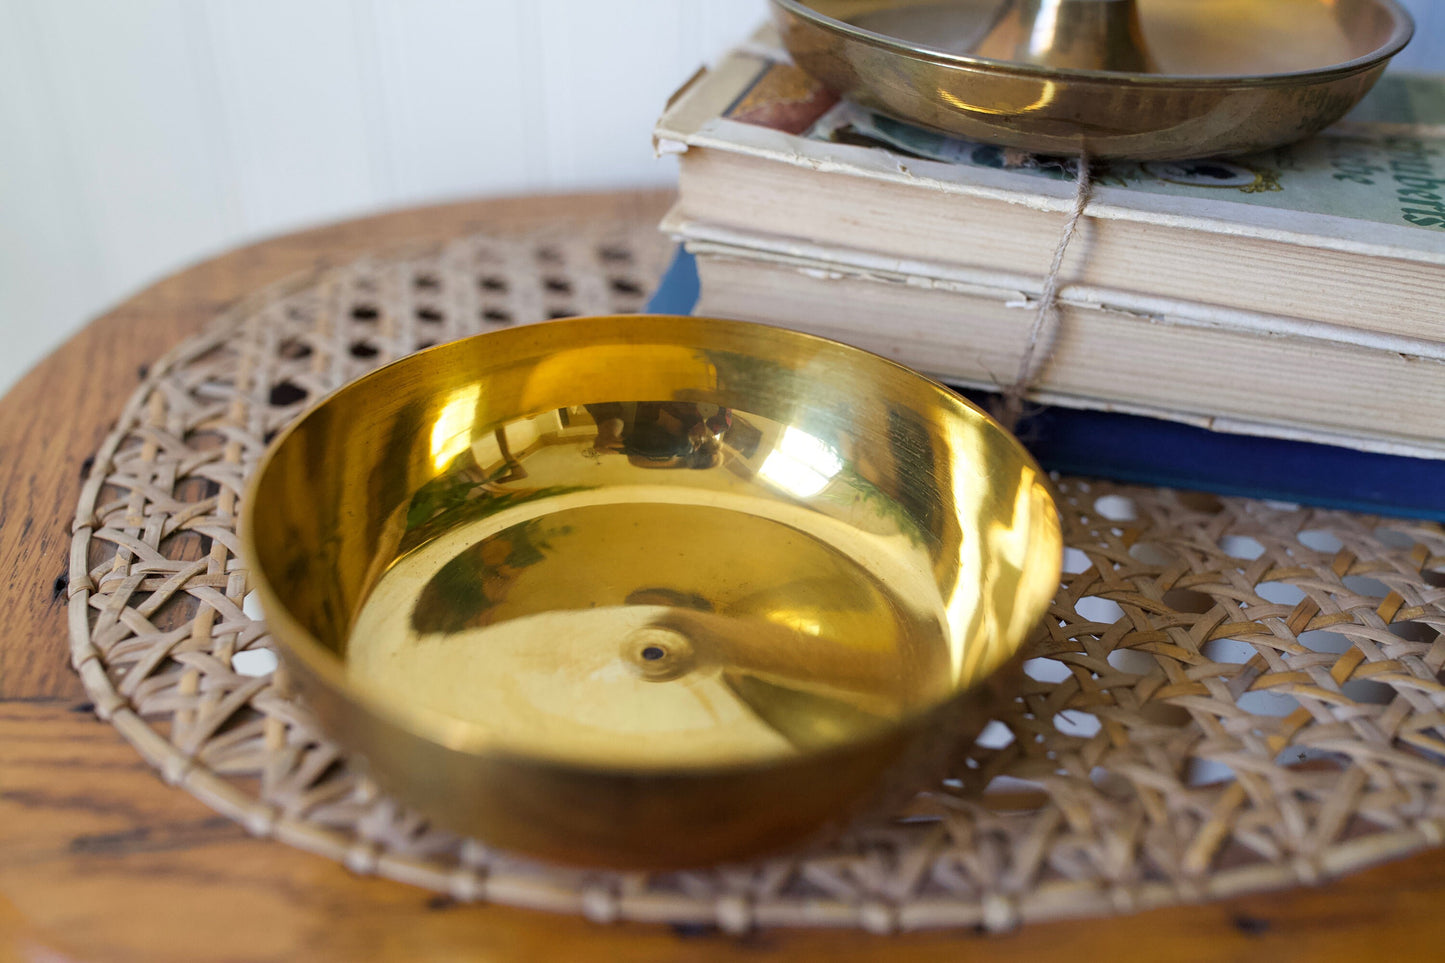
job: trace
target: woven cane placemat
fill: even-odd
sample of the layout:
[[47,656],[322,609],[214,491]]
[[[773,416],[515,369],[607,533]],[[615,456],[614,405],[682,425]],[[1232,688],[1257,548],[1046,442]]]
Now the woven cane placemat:
[[314,398],[377,365],[433,342],[552,316],[637,310],[668,253],[650,223],[568,224],[524,235],[469,237],[436,249],[362,261],[275,288],[238,307],[154,365],[95,457],[74,521],[69,607],[73,660],[98,708],[162,775],[255,833],[453,897],[616,919],[718,925],[731,932],[768,924],[850,926],[880,932],[938,926],[1012,927],[1023,921],[1120,912],[1314,882],[1445,840],[1445,532],[1439,525],[1060,478],[1067,548],[1063,586],[1032,648],[1027,688],[944,779],[921,792],[892,818],[856,830],[824,850],[747,865],[667,874],[582,872],[531,863],[439,831],[378,793],[288,693],[249,595],[234,533],[240,495],[268,440]]

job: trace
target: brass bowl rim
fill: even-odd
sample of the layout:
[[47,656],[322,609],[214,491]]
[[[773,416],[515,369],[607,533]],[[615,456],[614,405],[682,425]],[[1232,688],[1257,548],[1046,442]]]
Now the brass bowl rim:
[[954,53],[907,41],[827,16],[812,8],[806,0],[770,0],[773,5],[814,25],[845,37],[914,60],[923,61],[946,67],[1012,74],[1044,80],[1074,80],[1100,83],[1173,88],[1240,88],[1290,86],[1305,82],[1321,82],[1365,71],[1395,56],[1413,37],[1415,26],[1413,16],[1396,0],[1363,0],[1387,12],[1393,19],[1393,28],[1386,42],[1369,53],[1351,60],[1315,69],[1265,74],[1219,75],[1160,74],[1061,68]]
[[[523,337],[540,329],[583,331],[597,321],[636,321],[654,324],[683,321],[719,328],[752,329],[757,333],[832,346],[864,357],[874,365],[892,369],[931,388],[945,409],[950,404],[995,426],[1003,440],[1033,468],[1057,518],[1059,498],[1051,479],[1021,442],[986,411],[934,379],[881,355],[843,342],[782,327],[720,318],[639,313],[585,316],[544,321],[468,336],[416,351],[378,367],[326,393],[287,424],[268,445],[244,489],[238,528],[241,554],[252,590],[257,593],[272,642],[285,657],[301,660],[307,669],[347,700],[358,702],[366,712],[423,740],[469,755],[550,764],[575,771],[615,775],[724,775],[767,770],[848,753],[906,731],[968,693],[979,689],[1020,655],[1027,638],[1018,639],[1011,656],[993,670],[939,699],[855,739],[777,759],[748,760],[730,763],[673,763],[656,767],[610,765],[569,755],[523,750],[500,739],[481,724],[456,719],[437,711],[385,696],[371,686],[359,685],[345,674],[344,660],[293,618],[258,564],[255,517],[257,489],[284,443],[319,410],[389,370],[417,364],[420,357],[455,349],[482,339],[503,340]],[[1062,540],[1060,536],[1053,583],[1062,575]],[[1038,619],[1047,612],[1048,597],[1039,604]]]

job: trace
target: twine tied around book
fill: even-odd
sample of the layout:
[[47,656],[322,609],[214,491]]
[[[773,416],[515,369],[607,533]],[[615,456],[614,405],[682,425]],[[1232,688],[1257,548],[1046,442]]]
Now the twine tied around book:
[[1086,151],[1080,151],[1077,160],[1076,188],[1073,202],[1061,232],[1014,381],[1005,390],[994,415],[1010,431],[1014,431],[1023,413],[1025,397],[1034,385],[1051,356],[1060,320],[1058,297],[1061,284],[1060,277],[1065,257],[1091,195],[1092,185],[1089,158]]

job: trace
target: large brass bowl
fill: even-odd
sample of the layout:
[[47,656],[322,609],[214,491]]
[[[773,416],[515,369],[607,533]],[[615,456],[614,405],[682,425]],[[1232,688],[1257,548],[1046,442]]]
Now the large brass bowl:
[[903,367],[844,345],[771,327],[688,317],[626,316],[561,321],[500,331],[426,350],[380,369],[323,399],[273,443],[245,498],[242,550],[285,664],[330,735],[362,756],[379,784],[448,828],[551,861],[624,867],[682,866],[734,859],[789,844],[844,821],[891,783],[919,776],[931,755],[973,732],[1059,583],[1060,527],[1047,481],[1021,445],[977,408]]
[[[784,42],[798,64],[837,92],[873,108],[931,128],[968,138],[1042,153],[1155,160],[1207,156],[1259,150],[1302,139],[1341,117],[1366,93],[1413,32],[1412,20],[1396,0],[1137,0],[1130,0],[1009,4],[1003,0],[771,0]],[[1096,16],[1117,13],[1115,28],[1094,38],[1083,33]],[[1073,63],[1133,63],[1138,69],[1080,69]],[[1008,21],[1025,9],[1036,18],[1025,26]]]

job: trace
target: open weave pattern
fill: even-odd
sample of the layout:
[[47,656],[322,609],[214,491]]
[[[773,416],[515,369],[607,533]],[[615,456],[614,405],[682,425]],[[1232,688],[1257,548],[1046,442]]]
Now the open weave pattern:
[[236,555],[235,523],[241,491],[270,437],[321,393],[424,344],[553,315],[634,310],[660,269],[666,248],[647,225],[620,223],[506,237],[470,237],[429,252],[359,262],[260,294],[154,365],[95,458],[75,518],[69,605],[74,662],[98,708],[166,778],[259,834],[452,896],[617,919],[717,925],[734,932],[758,925],[842,925],[882,932],[952,924],[1004,929],[1021,921],[1115,912],[1312,882],[1435,843],[1445,835],[1445,686],[1445,532],[1439,525],[1058,478],[1068,547],[1062,588],[1032,646],[1028,687],[943,780],[919,793],[897,817],[860,828],[824,849],[744,866],[665,874],[580,872],[533,864],[436,830],[380,794],[318,729],[275,672],[257,673],[240,654],[267,646],[264,625],[246,614],[247,575]]

